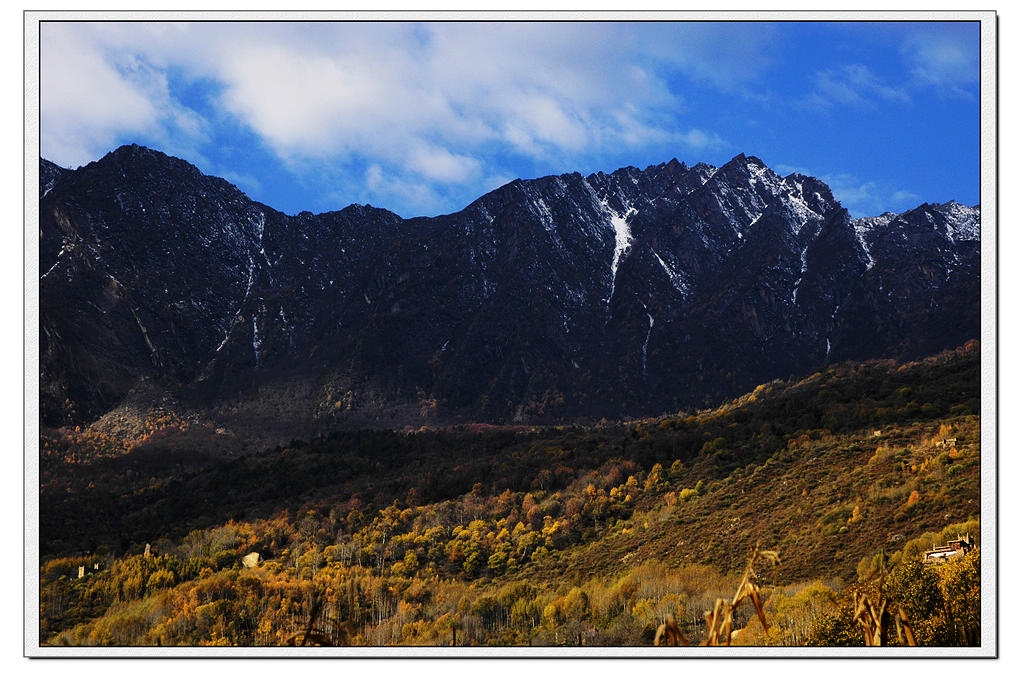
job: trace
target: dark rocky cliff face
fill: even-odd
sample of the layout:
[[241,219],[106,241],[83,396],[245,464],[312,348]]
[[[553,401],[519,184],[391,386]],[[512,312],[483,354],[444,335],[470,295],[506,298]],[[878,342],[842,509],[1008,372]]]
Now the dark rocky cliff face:
[[921,206],[904,214],[852,220],[821,181],[800,175],[778,176],[756,158],[739,155],[720,168],[676,162],[585,177],[578,174],[510,182],[452,215],[405,220],[386,210],[356,204],[337,212],[288,216],[250,200],[233,186],[156,151],[130,145],[73,172],[41,161],[40,263],[41,385],[44,422],[65,421],[69,402],[84,421],[104,413],[142,379],[162,385],[196,408],[300,374],[316,383],[306,407],[327,424],[342,425],[361,409],[405,402],[469,419],[505,422],[657,414],[733,396],[773,378],[807,374],[832,361],[879,357],[911,357],[955,346],[979,335],[979,209],[952,203]]

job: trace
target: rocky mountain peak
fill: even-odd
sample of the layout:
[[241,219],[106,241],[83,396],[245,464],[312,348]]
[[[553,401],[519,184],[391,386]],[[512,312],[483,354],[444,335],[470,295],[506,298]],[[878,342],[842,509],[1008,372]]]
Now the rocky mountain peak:
[[384,425],[392,417],[445,416],[453,420],[532,421],[660,413],[717,401],[776,377],[807,374],[836,359],[915,355],[960,344],[978,334],[979,211],[953,202],[852,221],[823,182],[797,173],[782,178],[756,157],[739,154],[719,168],[673,160],[646,168],[513,180],[453,214],[411,220],[370,205],[352,205],[335,212],[288,216],[249,199],[234,187],[170,156],[138,146],[125,146],[78,170],[63,170],[41,160],[41,382],[46,420],[65,419],[67,401],[86,419],[112,408],[141,379],[151,380],[197,408],[252,393],[275,394],[296,379],[310,385],[295,405],[321,426]]

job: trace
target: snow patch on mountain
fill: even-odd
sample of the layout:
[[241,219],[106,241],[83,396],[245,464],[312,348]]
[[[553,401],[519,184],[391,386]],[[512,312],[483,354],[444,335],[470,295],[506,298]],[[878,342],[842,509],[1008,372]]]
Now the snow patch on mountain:
[[642,369],[643,377],[647,382],[647,352],[651,334],[654,324],[654,319],[652,315],[646,312],[648,318],[649,324],[645,340],[642,347]]
[[611,264],[611,289],[606,301],[611,300],[615,289],[615,283],[617,271],[622,258],[628,253],[632,244],[633,236],[627,220],[638,211],[632,207],[627,206],[626,212],[622,215],[610,207],[607,201],[603,200],[601,205],[609,216],[610,224],[613,229],[615,240],[613,258]]
[[[821,221],[824,217],[809,206],[804,193],[803,177],[799,175],[792,175],[783,180],[783,185],[786,189],[785,194],[787,198],[786,203],[794,217],[793,224],[793,231],[797,236],[807,223]],[[814,195],[819,204],[825,204],[816,191]]]
[[778,193],[781,189],[783,182],[782,178],[769,168],[755,159],[749,159],[747,166],[750,176],[751,184],[756,187],[760,185],[766,189],[768,193],[773,194]]
[[226,344],[230,336],[230,332],[240,316],[245,302],[250,296],[254,280],[255,263],[250,253],[248,257],[249,262],[246,287],[245,293],[234,314],[232,320],[228,323],[224,329],[224,336],[222,340],[213,353],[218,353]]
[[[659,263],[674,288],[685,296],[689,290],[689,286],[682,275],[673,270],[660,256],[653,248],[650,251]],[[737,237],[743,237],[739,233]]]
[[799,276],[794,283],[791,301],[795,306],[797,302],[797,296],[802,279],[807,269],[807,251],[810,245],[805,245],[800,254],[801,267]]
[[262,351],[263,344],[258,331],[258,318],[256,314],[253,314],[252,319],[252,325],[253,335],[252,344],[256,367],[257,366],[261,365]]
[[941,208],[949,219],[947,233],[953,242],[971,240],[976,241],[980,240],[980,208],[966,206],[953,201],[941,205]]
[[851,221],[855,234],[856,238],[861,246],[868,260],[865,270],[870,270],[875,264],[875,260],[872,254],[869,242],[873,233],[877,230],[885,227],[898,216],[895,212],[886,212],[878,216],[858,218]]
[[543,198],[539,197],[533,204],[537,215],[540,221],[546,229],[551,232],[554,232],[555,228],[555,224],[551,210]]

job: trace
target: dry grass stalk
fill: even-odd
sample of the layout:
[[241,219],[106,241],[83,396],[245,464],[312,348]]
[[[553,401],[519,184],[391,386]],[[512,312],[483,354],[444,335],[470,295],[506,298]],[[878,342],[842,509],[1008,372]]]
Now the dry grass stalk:
[[900,606],[898,612],[898,616],[894,617],[896,623],[897,633],[901,643],[913,647],[918,646],[910,624],[904,609]]
[[865,593],[854,592],[854,618],[862,627],[866,646],[883,646],[885,628],[884,623],[888,601],[880,594],[876,605]]
[[889,626],[888,620],[891,618],[894,624],[899,642],[907,646],[916,647],[917,643],[910,623],[905,611],[901,605],[897,605],[896,614],[891,613],[888,600],[883,593],[884,582],[887,574],[883,561],[877,585],[877,599],[873,601],[867,594],[859,591],[854,593],[854,618],[862,628],[866,647],[878,647],[886,644],[886,636]]
[[285,644],[291,647],[328,647],[333,646],[333,643],[323,635],[315,632],[309,633],[305,631],[301,631],[288,638]]
[[315,623],[322,609],[322,596],[317,593],[312,596],[312,603],[307,625],[305,629],[292,635],[285,641],[285,645],[293,647],[316,646],[322,647],[333,646],[333,642],[323,634],[314,630]]
[[779,563],[779,556],[777,551],[761,550],[757,544],[749,559],[741,581],[732,600],[717,599],[713,610],[704,612],[708,634],[703,645],[709,646],[730,645],[734,632],[732,627],[734,610],[745,600],[750,600],[766,633],[769,629],[765,615],[761,587],[757,584],[756,564],[760,560],[773,565]]
[[682,634],[673,615],[667,614],[664,623],[659,626],[656,632],[654,643],[657,646],[664,644],[670,646],[675,646],[679,645],[690,646],[691,644],[687,638]]

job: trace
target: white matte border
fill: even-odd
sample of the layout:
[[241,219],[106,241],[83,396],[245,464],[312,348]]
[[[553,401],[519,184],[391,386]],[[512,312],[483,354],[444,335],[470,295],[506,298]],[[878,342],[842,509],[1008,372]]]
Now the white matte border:
[[[774,657],[862,657],[875,658],[998,657],[998,432],[997,259],[998,253],[997,140],[997,14],[993,11],[693,11],[689,12],[573,11],[365,11],[154,12],[150,11],[25,11],[24,16],[24,231],[25,235],[24,382],[24,654],[30,657],[444,657],[627,657],[634,658],[701,657],[755,658]],[[256,648],[43,647],[39,646],[38,441],[38,364],[38,265],[39,105],[39,22],[65,20],[130,21],[657,21],[980,21],[981,51],[981,405],[982,645],[974,648],[776,648],[768,647],[686,648],[604,647],[582,648],[529,647],[489,648],[400,647],[332,648]]]
[[998,242],[999,227],[997,130],[998,126],[997,20],[993,15],[982,20],[980,33],[981,67],[980,93],[981,119],[980,141],[981,183],[980,194],[981,216],[981,448],[981,586],[982,650],[988,651],[980,656],[998,656],[999,625],[998,608],[998,490],[999,450],[998,427]]

